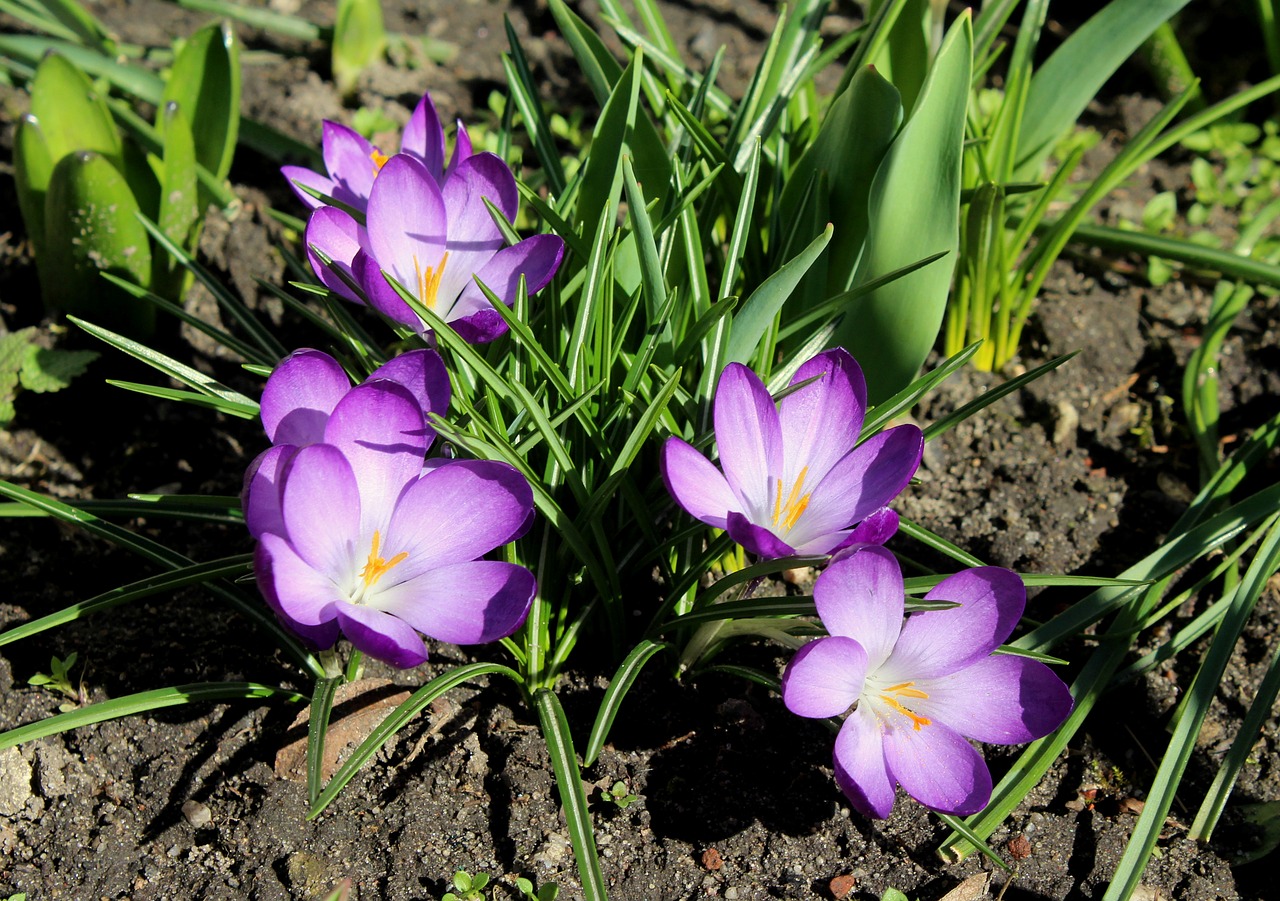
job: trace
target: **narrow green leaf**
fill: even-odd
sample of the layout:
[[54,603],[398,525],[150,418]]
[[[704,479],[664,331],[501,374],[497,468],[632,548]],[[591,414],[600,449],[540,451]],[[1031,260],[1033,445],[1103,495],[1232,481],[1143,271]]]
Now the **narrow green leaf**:
[[658,652],[671,647],[668,643],[646,639],[639,642],[619,666],[611,679],[603,697],[584,751],[583,764],[588,767],[595,763],[604,745],[625,697],[647,662]]
[[306,762],[306,776],[308,804],[314,805],[321,790],[324,749],[334,698],[337,690],[345,680],[342,675],[332,677],[323,677],[317,678],[311,702],[308,730]]
[[533,703],[538,715],[541,729],[552,763],[582,887],[584,901],[607,901],[607,890],[596,846],[593,827],[581,776],[566,718],[556,695],[548,689],[540,689],[533,694]]

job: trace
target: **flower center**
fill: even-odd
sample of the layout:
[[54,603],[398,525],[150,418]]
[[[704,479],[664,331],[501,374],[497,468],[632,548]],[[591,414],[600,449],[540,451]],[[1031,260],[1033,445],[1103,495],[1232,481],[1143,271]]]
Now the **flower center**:
[[780,526],[783,531],[788,531],[793,528],[809,504],[811,493],[802,493],[808,466],[802,467],[784,502],[785,485],[781,478],[777,480],[773,515],[772,520],[775,530]]
[[907,698],[926,699],[930,696],[926,693],[913,687],[914,682],[905,682],[886,688],[880,697],[889,707],[909,718],[915,731],[920,731],[921,727],[931,725],[931,720],[910,710],[901,703],[897,698]]
[[427,267],[423,269],[415,253],[413,259],[417,284],[417,295],[426,308],[434,309],[437,302],[437,296],[450,251],[445,251],[437,267]]
[[398,554],[388,560],[380,556],[380,533],[375,530],[372,541],[372,546],[365,565],[359,574],[363,583],[357,603],[363,599],[365,593],[375,585],[381,578],[385,574],[408,557],[407,551]]
[[388,155],[384,154],[375,147],[369,155],[374,165],[373,173],[375,177],[379,174],[382,168],[390,158]]

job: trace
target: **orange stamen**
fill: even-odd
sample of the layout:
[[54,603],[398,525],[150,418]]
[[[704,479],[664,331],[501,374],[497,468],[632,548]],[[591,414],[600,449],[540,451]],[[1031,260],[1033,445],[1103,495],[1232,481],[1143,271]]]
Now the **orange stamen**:
[[886,688],[885,693],[880,695],[880,699],[889,705],[893,709],[909,718],[912,722],[914,731],[920,731],[921,727],[932,725],[932,721],[927,717],[919,715],[902,705],[893,695],[910,698],[925,699],[929,697],[927,693],[912,687],[914,682],[906,682]]
[[375,531],[372,541],[372,546],[365,565],[360,574],[366,589],[371,588],[386,573],[408,557],[408,552],[401,552],[388,561],[379,555],[380,541],[380,533]]
[[773,524],[776,529],[780,524],[783,530],[788,531],[794,527],[810,502],[811,493],[802,493],[807,472],[807,466],[801,469],[794,484],[783,502],[784,484],[781,479],[777,479],[777,484],[773,517]]
[[413,258],[419,298],[426,307],[434,309],[437,301],[437,296],[449,255],[449,251],[445,251],[437,267],[430,267],[422,268],[416,255]]

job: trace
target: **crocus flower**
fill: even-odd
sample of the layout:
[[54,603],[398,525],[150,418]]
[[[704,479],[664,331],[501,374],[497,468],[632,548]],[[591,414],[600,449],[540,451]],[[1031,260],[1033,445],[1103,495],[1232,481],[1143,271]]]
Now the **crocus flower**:
[[[474,343],[490,341],[506,331],[506,324],[476,283],[477,279],[508,305],[512,304],[521,275],[531,295],[547,284],[559,266],[564,244],[558,236],[539,234],[508,247],[483,200],[488,198],[509,222],[514,221],[519,203],[514,177],[505,163],[494,154],[480,153],[465,159],[439,186],[423,164],[406,155],[396,155],[384,165],[370,195],[364,236],[356,232],[354,242],[360,245],[349,267],[371,305],[391,318],[425,332],[428,327],[385,279],[383,270],[423,304],[449,323],[464,339]],[[345,251],[333,252],[316,242],[317,247],[336,260]],[[350,229],[344,247],[350,249]]]
[[[323,208],[322,201],[298,187],[298,182],[363,213],[366,208],[371,189],[382,166],[390,157],[352,129],[325,119],[322,134],[322,153],[327,175],[297,166],[283,166],[281,171],[301,201],[311,210]],[[424,94],[411,116],[402,136],[400,151],[420,161],[437,182],[442,182],[448,173],[472,153],[472,146],[463,122],[458,122],[452,158],[445,166],[445,140],[442,126],[429,94]]]
[[329,647],[343,634],[363,652],[396,666],[411,668],[428,656],[419,633],[459,645],[492,641],[513,633],[524,621],[537,586],[531,572],[521,566],[479,558],[526,532],[532,520],[532,491],[520,472],[505,464],[491,461],[450,461],[424,471],[423,459],[427,443],[419,401],[402,385],[386,378],[355,386],[341,398],[325,420],[321,442],[293,448],[281,459],[275,479],[251,485],[246,502],[246,524],[257,539],[255,571],[260,588],[281,621],[318,647]]
[[866,384],[860,368],[849,352],[839,348],[822,353],[801,365],[790,384],[809,382],[775,403],[760,378],[742,364],[728,364],[721,376],[714,400],[715,437],[723,473],[688,443],[677,437],[668,438],[662,449],[661,467],[668,490],[680,506],[697,519],[728,532],[745,549],[763,558],[829,554],[855,543],[883,543],[897,530],[897,516],[885,507],[908,484],[922,457],[923,433],[912,424],[887,429],[856,446],[866,410]]
[[895,557],[883,547],[862,546],[839,555],[817,580],[814,593],[818,614],[830,635],[802,646],[786,669],[782,683],[783,701],[792,712],[808,718],[847,715],[836,738],[833,761],[837,783],[860,813],[885,819],[893,808],[896,784],[930,809],[957,815],[975,814],[988,804],[993,781],[983,759],[967,739],[996,744],[1024,743],[1047,735],[1063,721],[1074,704],[1066,686],[1045,664],[1018,656],[992,654],[1016,626],[1025,606],[1025,588],[1016,573],[997,567],[976,567],[945,578],[925,598],[956,603],[959,607],[913,614],[904,621],[903,577]]
[[[326,427],[336,408],[353,388],[343,367],[327,353],[312,349],[299,349],[284,359],[267,380],[260,403],[260,415],[267,435],[273,446],[258,456],[247,469],[241,500],[246,511],[254,510],[249,520],[267,531],[267,523],[280,523],[278,483],[284,468],[298,448],[324,441]],[[416,403],[420,414],[413,428],[422,436],[424,453],[436,435],[427,418],[430,413],[445,415],[450,401],[450,383],[443,361],[436,351],[421,349],[402,353],[374,371],[364,383],[392,382],[404,388]]]

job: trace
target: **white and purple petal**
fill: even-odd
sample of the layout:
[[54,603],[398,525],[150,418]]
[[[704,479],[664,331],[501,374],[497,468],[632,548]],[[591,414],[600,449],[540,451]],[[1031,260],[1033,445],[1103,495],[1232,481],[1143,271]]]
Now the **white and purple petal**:
[[288,165],[280,167],[281,174],[285,177],[294,193],[307,208],[313,210],[319,209],[325,205],[323,201],[301,189],[300,184],[314,189],[323,195],[332,196],[335,187],[333,181],[326,176],[304,167]]
[[981,811],[990,799],[992,784],[990,773],[981,755],[959,733],[939,721],[915,729],[908,718],[895,715],[896,722],[881,731],[884,757],[890,775],[916,800],[933,810],[960,816],[967,816]]
[[402,135],[400,152],[412,155],[422,162],[427,170],[437,182],[443,181],[445,142],[443,128],[430,95],[424,93],[411,115]]
[[837,783],[856,810],[869,817],[886,819],[892,811],[895,795],[895,781],[888,769],[880,733],[880,724],[874,714],[859,707],[847,717],[836,738],[833,756],[834,770]]
[[[388,379],[406,387],[416,400],[424,414],[434,413],[443,416],[448,412],[451,396],[451,387],[447,370],[441,357],[435,350],[417,349],[400,354],[381,366],[370,375],[368,381]],[[435,433],[427,423],[428,444]]]
[[340,364],[325,352],[311,349],[300,349],[290,354],[273,370],[264,387],[260,404],[260,416],[268,438],[274,444],[306,445],[323,441],[325,425],[334,409],[351,388],[351,382]]
[[854,639],[862,645],[867,654],[869,672],[875,673],[894,651],[903,622],[904,602],[904,585],[900,566],[892,553],[878,546],[864,545],[850,551],[834,560],[818,578],[814,588],[814,597],[819,617],[829,633]]
[[790,711],[800,716],[818,718],[838,716],[849,710],[858,699],[864,687],[867,665],[867,653],[856,640],[840,636],[817,639],[801,647],[789,663],[782,677],[781,692],[785,704]]
[[478,280],[509,307],[514,301],[521,275],[525,278],[527,294],[531,296],[544,287],[553,277],[561,262],[564,248],[563,240],[553,235],[540,234],[525,239],[514,245],[501,248],[484,262],[475,274],[461,290],[445,318],[452,323],[470,317],[479,312],[487,313],[497,318],[504,332],[507,326],[492,309],[492,304],[477,284]]
[[660,456],[660,467],[667,490],[681,508],[700,521],[717,528],[726,529],[726,518],[729,513],[738,512],[739,502],[722,473],[696,449],[679,437],[670,437],[664,442]]
[[994,744],[1018,744],[1042,738],[1057,728],[1071,711],[1074,701],[1065,683],[1046,664],[1018,656],[998,655],[985,658],[954,673],[935,679],[918,681],[914,686],[928,694],[928,699],[914,702],[917,712],[946,723],[967,738]]
[[524,567],[500,561],[474,560],[428,570],[410,579],[380,590],[374,599],[378,607],[410,624],[419,631],[435,639],[456,644],[476,644],[498,640],[515,632],[525,621],[537,588],[533,574]]
[[409,624],[394,616],[371,607],[349,603],[335,604],[335,613],[342,632],[356,648],[368,655],[400,668],[411,668],[426,661],[427,653],[423,641]]
[[357,478],[348,459],[338,447],[326,444],[315,444],[298,450],[289,460],[280,479],[280,493],[282,518],[289,546],[306,564],[326,576],[342,590],[351,575],[359,539],[362,503]]
[[730,363],[722,372],[715,395],[714,408],[714,424],[720,462],[729,486],[737,496],[744,515],[755,524],[767,527],[772,520],[774,494],[782,490],[777,484],[782,474],[783,443],[777,407],[759,377],[742,364]]
[[[308,220],[304,238],[308,260],[314,273],[323,285],[339,295],[356,303],[365,304],[364,298],[354,288],[360,281],[353,268],[354,259],[360,253],[367,238],[362,227],[346,212],[337,208],[325,206],[315,211]],[[330,261],[327,265],[320,253]]]
[[961,571],[946,578],[926,595],[925,599],[960,603],[960,607],[914,614],[905,623],[892,659],[893,674],[885,678],[927,679],[953,673],[986,657],[1009,636],[1020,618],[1025,606],[1025,588],[1018,574],[1006,569],[986,566]]
[[334,186],[330,197],[363,212],[369,199],[371,189],[379,172],[378,151],[371,143],[353,129],[339,123],[326,120],[323,125],[322,140],[322,151],[326,168]]
[[866,388],[861,369],[851,355],[841,347],[820,354],[805,362],[791,379],[791,386],[816,379],[783,398],[778,404],[785,454],[783,479],[791,485],[805,468],[807,485],[816,486],[833,466],[853,448],[858,439],[864,417],[866,404]]
[[254,565],[256,581],[265,599],[281,621],[315,647],[322,649],[331,647],[338,638],[339,628],[333,611],[340,598],[331,580],[302,561],[279,535],[266,535],[255,549]]

